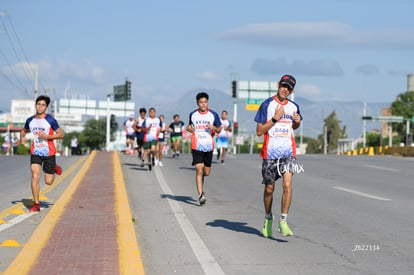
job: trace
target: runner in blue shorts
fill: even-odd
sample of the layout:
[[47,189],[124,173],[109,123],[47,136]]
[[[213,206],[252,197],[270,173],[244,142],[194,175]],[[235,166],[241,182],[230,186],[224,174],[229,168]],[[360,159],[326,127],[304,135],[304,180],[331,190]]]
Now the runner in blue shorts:
[[229,136],[232,131],[231,123],[227,118],[227,111],[223,109],[220,120],[221,121],[222,127],[221,131],[217,133],[217,141],[216,145],[217,149],[217,160],[219,160],[221,155],[221,163],[224,163],[225,156],[228,145]]

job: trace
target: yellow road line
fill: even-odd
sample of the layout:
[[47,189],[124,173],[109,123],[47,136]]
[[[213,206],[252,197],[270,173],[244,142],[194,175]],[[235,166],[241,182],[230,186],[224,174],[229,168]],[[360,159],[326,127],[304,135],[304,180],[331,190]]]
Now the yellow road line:
[[113,153],[113,161],[115,192],[116,212],[118,232],[119,262],[120,270],[120,274],[135,274],[139,275],[144,274],[144,270],[140,255],[140,253],[136,239],[135,231],[132,222],[132,217],[129,205],[128,197],[126,191],[125,184],[120,161],[119,153],[117,151]]
[[[46,194],[58,185],[78,167],[84,161],[86,157],[84,156],[83,156],[67,169],[61,176],[57,177],[55,181],[52,185],[48,186],[47,186],[40,191],[40,195],[42,196]],[[25,207],[24,203],[27,202],[31,201],[33,199],[29,198],[31,199],[23,199],[22,202],[17,203],[14,205],[0,212],[0,219],[4,219],[6,217],[10,215],[14,215],[18,210],[23,208]]]
[[93,151],[89,156],[84,165],[76,175],[62,195],[57,201],[40,224],[36,229],[28,242],[9,266],[3,275],[27,274],[30,270],[45,245],[52,234],[53,230],[64,211],[65,207],[70,201],[89,168],[97,152]]

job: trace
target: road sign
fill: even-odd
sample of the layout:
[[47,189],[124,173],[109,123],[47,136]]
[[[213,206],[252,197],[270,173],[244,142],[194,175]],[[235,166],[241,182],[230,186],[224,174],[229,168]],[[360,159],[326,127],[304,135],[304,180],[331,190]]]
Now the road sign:
[[255,111],[259,109],[260,105],[263,101],[264,99],[251,98],[247,98],[246,101],[246,110],[251,111]]
[[245,107],[247,111],[257,111],[259,109],[260,105],[258,104],[246,104]]
[[263,99],[248,98],[246,101],[246,104],[251,104],[260,105],[263,101]]
[[118,86],[114,86],[114,101],[116,102],[121,101],[125,101],[127,100],[125,91],[126,87],[125,85],[116,85]]

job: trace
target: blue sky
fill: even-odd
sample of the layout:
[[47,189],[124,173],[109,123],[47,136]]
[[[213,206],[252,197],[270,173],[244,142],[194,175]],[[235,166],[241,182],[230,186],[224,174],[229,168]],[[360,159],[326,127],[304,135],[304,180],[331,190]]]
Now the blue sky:
[[57,97],[70,96],[84,96],[104,101],[106,94],[112,92],[113,86],[123,84],[126,76],[132,83],[132,98],[138,105],[164,103],[195,89],[219,89],[231,95],[231,76],[236,73],[240,80],[267,81],[277,81],[283,73],[291,73],[297,78],[296,95],[317,101],[328,99],[349,100],[366,100],[372,102],[392,102],[398,94],[407,91],[407,73],[414,73],[414,21],[412,17],[414,1],[404,0],[282,1],[135,1],[131,0],[109,1],[90,0],[86,1],[29,1],[3,0],[0,4],[0,86],[1,97],[0,110],[9,111],[11,98],[32,98],[34,86],[34,63],[39,65],[39,91],[54,90]]

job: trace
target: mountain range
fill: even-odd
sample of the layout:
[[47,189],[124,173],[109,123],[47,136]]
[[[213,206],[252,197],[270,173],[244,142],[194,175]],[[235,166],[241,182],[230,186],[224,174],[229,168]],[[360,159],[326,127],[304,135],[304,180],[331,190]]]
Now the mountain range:
[[[340,127],[346,126],[346,131],[349,138],[355,139],[361,137],[363,132],[363,122],[361,118],[363,115],[363,101],[338,101],[334,100],[314,101],[301,97],[296,96],[295,101],[300,107],[301,114],[303,118],[302,125],[303,136],[315,138],[323,132],[323,122],[326,117],[330,115],[335,110],[337,119],[341,121]],[[229,119],[233,122],[234,103],[237,102],[237,119],[239,123],[239,133],[254,134],[256,129],[256,124],[253,119],[257,111],[249,111],[245,109],[246,99],[234,99],[228,94],[219,90],[214,90],[202,89],[209,94],[209,108],[215,111],[220,115],[222,110],[227,110]],[[179,114],[182,121],[186,124],[188,123],[188,117],[189,113],[197,108],[195,96],[201,90],[194,90],[184,94],[182,97],[174,99],[162,104],[155,106],[157,110],[157,115],[164,114],[168,124],[171,121],[174,114]],[[366,115],[380,115],[382,107],[388,107],[392,104],[388,102],[380,103],[374,103],[366,102]],[[367,121],[367,131],[380,128],[380,122]],[[296,133],[298,134],[299,128]]]

